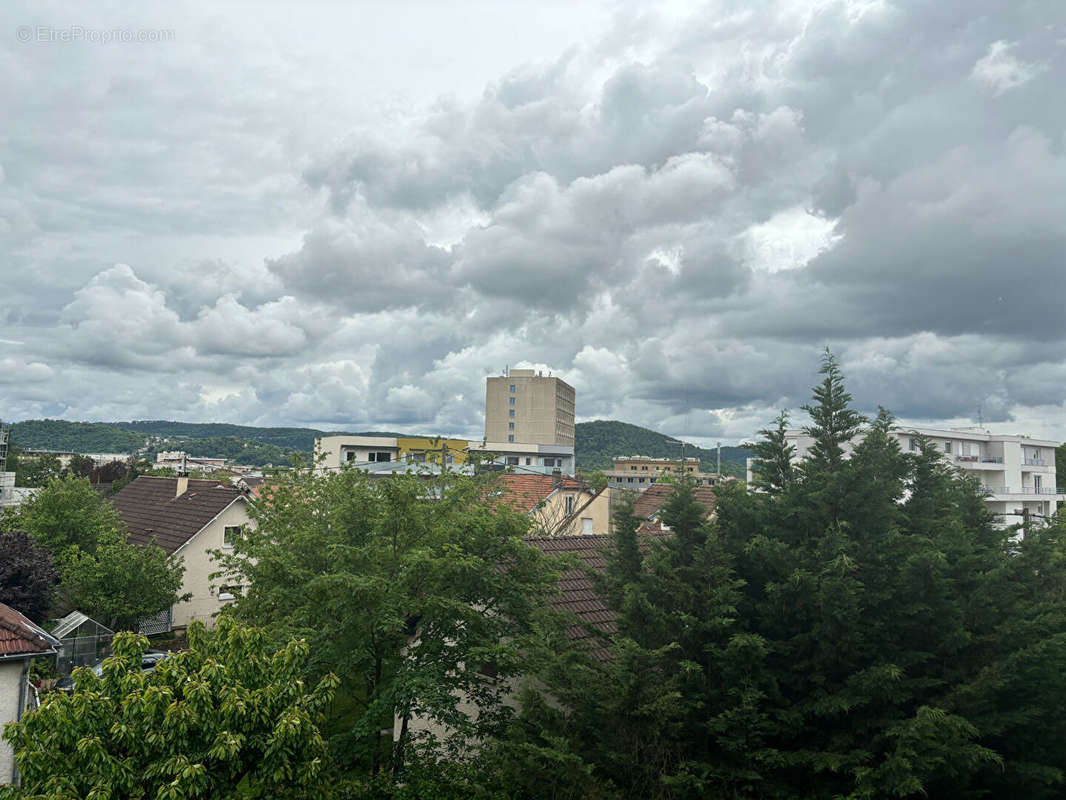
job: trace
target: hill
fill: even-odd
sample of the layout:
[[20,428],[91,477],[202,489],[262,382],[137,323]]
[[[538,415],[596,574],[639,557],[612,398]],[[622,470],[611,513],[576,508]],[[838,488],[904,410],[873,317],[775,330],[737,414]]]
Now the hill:
[[[22,448],[90,453],[99,452],[134,452],[142,449],[150,459],[159,450],[184,450],[194,456],[228,458],[238,463],[252,465],[290,465],[295,454],[308,459],[316,437],[340,433],[307,428],[246,426],[224,423],[191,423],[161,420],[102,423],[71,422],[59,420],[31,420],[11,425],[11,443]],[[580,422],[575,426],[577,461],[583,470],[607,469],[615,455],[644,455],[654,457],[679,457],[681,449],[681,440],[635,425],[613,421]],[[741,475],[744,460],[750,453],[742,447],[722,447],[723,472]],[[704,469],[714,470],[715,452],[685,443],[685,455],[700,458]],[[387,432],[364,432],[356,435],[397,436]]]
[[[578,463],[584,471],[610,468],[612,456],[620,455],[641,455],[659,458],[680,458],[682,441],[646,428],[622,422],[597,420],[591,422],[579,423],[575,426],[576,454]],[[741,447],[722,447],[722,472],[742,477],[745,459],[751,455],[750,451]],[[685,443],[684,450],[685,457],[699,457],[703,471],[714,471],[716,463],[716,450],[700,448],[690,443]]]

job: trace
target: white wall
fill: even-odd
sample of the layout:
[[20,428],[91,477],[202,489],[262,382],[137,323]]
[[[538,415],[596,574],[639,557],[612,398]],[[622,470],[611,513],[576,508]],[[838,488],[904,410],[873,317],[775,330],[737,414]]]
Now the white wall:
[[[7,723],[17,720],[19,713],[18,703],[19,695],[19,688],[22,678],[22,671],[25,665],[25,661],[20,659],[0,661],[0,733]],[[0,784],[11,784],[13,773],[13,752],[8,742],[0,737]]]
[[181,594],[191,592],[193,596],[190,600],[176,604],[173,608],[173,626],[184,627],[194,620],[200,620],[208,627],[213,627],[215,616],[229,601],[219,599],[217,585],[228,583],[225,578],[211,579],[210,575],[220,568],[208,552],[213,549],[224,550],[223,537],[225,527],[244,525],[254,526],[254,522],[249,518],[247,501],[242,498],[237,500],[218,517],[176,552],[183,558],[185,570]]

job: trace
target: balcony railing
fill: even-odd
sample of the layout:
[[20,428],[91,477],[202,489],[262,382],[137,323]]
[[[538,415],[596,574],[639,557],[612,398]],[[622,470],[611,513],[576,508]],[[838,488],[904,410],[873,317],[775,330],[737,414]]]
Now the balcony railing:
[[982,456],[979,460],[983,463],[990,463],[1003,464],[1003,457],[999,456]]
[[995,486],[981,485],[982,491],[993,494],[1004,495],[1053,495],[1066,493],[1066,489],[1059,487],[1042,487],[1022,486],[1019,490],[1016,486],[1013,490],[1009,487],[1005,486]]
[[956,455],[956,461],[961,462],[977,462],[980,458],[976,455]]
[[1047,462],[1044,458],[1027,457],[1022,460],[1025,465],[1038,466],[1047,466]]

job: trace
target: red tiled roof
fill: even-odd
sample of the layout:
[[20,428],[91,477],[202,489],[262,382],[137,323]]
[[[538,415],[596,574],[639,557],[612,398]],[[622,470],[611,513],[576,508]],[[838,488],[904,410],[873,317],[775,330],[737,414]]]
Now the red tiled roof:
[[[568,633],[571,640],[586,648],[597,660],[606,661],[611,653],[588,627],[609,635],[617,632],[615,612],[607,607],[596,590],[592,577],[579,568],[565,571],[559,582],[560,593],[552,601],[553,608],[576,615],[580,622],[569,627]],[[606,567],[606,554],[611,546],[611,537],[607,535],[577,535],[573,536],[535,537],[525,540],[548,556],[576,555],[592,570],[602,573]],[[640,535],[638,542],[641,552],[647,552],[654,542],[669,534]]]
[[0,659],[21,656],[43,655],[52,653],[58,642],[42,629],[19,612],[0,602]]
[[[643,520],[650,520],[657,514],[673,494],[675,487],[669,484],[655,484],[637,496],[634,502],[634,515]],[[715,505],[715,495],[713,489],[709,487],[694,487],[693,491],[696,501],[702,505],[707,511],[708,515],[714,511]]]
[[586,485],[568,476],[563,476],[558,487],[552,475],[536,474],[521,474],[505,473],[498,477],[498,485],[503,494],[502,499],[510,506],[521,513],[528,513],[548,497],[558,488],[569,491],[588,491]]
[[243,496],[242,492],[210,480],[189,480],[186,492],[176,497],[178,478],[139,476],[112,498],[113,504],[129,530],[129,541],[144,546],[153,540],[169,554],[173,553],[193,537],[232,503]]

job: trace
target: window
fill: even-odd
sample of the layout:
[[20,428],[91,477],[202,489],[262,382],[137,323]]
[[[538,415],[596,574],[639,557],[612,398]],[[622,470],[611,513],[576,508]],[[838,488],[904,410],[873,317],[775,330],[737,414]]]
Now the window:
[[514,436],[513,434],[509,434],[508,437],[508,442],[514,442],[515,440]]
[[350,450],[345,452],[346,461],[350,463],[355,461],[356,452]]
[[909,451],[913,451],[917,450],[917,442],[915,438],[909,438]]
[[224,585],[219,588],[218,599],[225,601],[233,600],[242,593],[242,586],[238,585]]
[[635,466],[630,466],[630,468],[632,471],[636,471],[637,469],[637,467]]
[[642,484],[645,482],[645,478],[641,477],[638,480],[638,482]]
[[509,412],[509,417],[514,418],[515,416],[515,411],[514,409],[510,409]]
[[519,463],[519,458],[516,456],[507,456],[506,459],[506,464],[512,466],[517,466]]
[[532,461],[531,457],[526,457],[525,462],[526,465],[531,465],[531,461]]
[[628,477],[627,480],[628,483],[632,483],[634,482],[634,478],[632,477]]
[[641,469],[643,471],[647,471],[648,469],[648,467],[646,466],[642,466]]
[[582,527],[582,531],[581,531],[583,535],[593,535],[593,518],[581,518]]
[[569,515],[569,514],[573,513],[574,507],[574,495],[565,495],[565,513]]
[[952,446],[950,441],[943,442],[943,452],[950,454],[952,451]]
[[368,461],[373,462],[391,462],[391,452],[370,452],[368,455]]
[[508,425],[508,429],[513,431],[515,428],[515,423],[513,422],[509,422]]
[[516,385],[512,384],[509,386],[509,390],[512,394],[513,393],[516,391]]
[[509,404],[511,405],[515,405],[515,399],[514,397],[510,397],[509,400]]
[[223,547],[230,548],[232,547],[234,538],[240,534],[240,526],[225,526],[223,533]]
[[650,478],[650,483],[656,483],[657,479],[658,478]]

